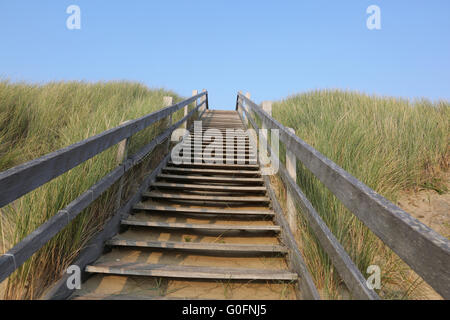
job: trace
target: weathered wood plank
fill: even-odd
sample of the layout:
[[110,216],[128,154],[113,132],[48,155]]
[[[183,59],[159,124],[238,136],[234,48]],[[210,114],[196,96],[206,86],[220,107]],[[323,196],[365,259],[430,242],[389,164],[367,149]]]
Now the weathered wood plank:
[[169,166],[165,168],[162,171],[180,172],[194,173],[211,174],[215,174],[244,175],[249,175],[253,176],[256,175],[260,175],[260,171],[258,170],[231,170],[209,169],[206,168],[202,169],[188,168],[172,167]]
[[[212,158],[198,157],[202,162],[198,163],[200,164],[204,164],[231,165],[245,165],[257,163],[256,158],[248,157],[243,158],[239,157],[236,159],[232,159],[233,164],[228,162],[232,162],[228,159],[223,159],[219,157],[217,158]],[[194,164],[197,165],[196,161],[195,163],[197,157],[193,157],[191,156],[192,157],[188,157],[187,156],[188,160],[186,160],[181,157],[174,157],[173,156],[172,161],[176,162],[179,161],[181,166]]]
[[127,263],[106,263],[100,264],[90,265],[86,268],[86,272],[97,273],[144,276],[195,279],[237,280],[258,280],[281,281],[293,281],[297,280],[297,275],[288,271],[280,270],[253,269],[235,268],[224,268],[196,266],[166,265],[157,264]]
[[161,179],[176,180],[184,180],[201,181],[218,182],[222,182],[243,183],[241,184],[248,183],[262,183],[262,178],[253,178],[231,177],[218,177],[204,176],[182,175],[161,174],[157,177]]
[[219,254],[226,252],[233,253],[245,253],[256,254],[260,253],[281,254],[287,253],[286,247],[279,245],[242,244],[214,243],[190,242],[160,241],[143,241],[128,239],[114,238],[107,241],[107,245],[113,246],[130,247],[152,248],[157,249],[172,249],[194,251],[206,251]]
[[291,150],[302,163],[352,212],[390,248],[440,294],[446,299],[450,299],[450,245],[450,241],[425,225],[374,191],[296,136],[288,131],[283,125],[269,116],[250,100],[242,96],[251,109],[266,121],[269,128],[279,130],[281,140],[285,145],[287,149]]
[[142,130],[154,123],[164,118],[206,94],[202,93],[174,105],[155,112],[92,137],[74,144],[65,148],[48,154],[0,173],[0,207],[1,207],[13,201],[73,168],[121,141]]
[[178,207],[155,205],[151,205],[143,203],[139,203],[132,208],[135,210],[151,211],[160,212],[176,212],[195,213],[209,215],[207,214],[224,215],[238,215],[261,216],[273,216],[274,212],[270,210],[242,210],[222,209],[202,208],[182,207]]
[[233,225],[207,224],[176,223],[176,222],[169,223],[165,222],[146,221],[132,220],[122,220],[122,225],[133,226],[150,227],[154,228],[173,229],[187,229],[194,230],[217,231],[233,231],[250,232],[254,231],[261,232],[280,232],[280,227],[275,225],[271,226],[245,225]]
[[[227,151],[227,146],[228,144],[225,142],[222,144],[215,144],[203,143],[200,145],[196,145],[193,143],[182,143],[181,145],[182,147],[187,149],[188,150],[196,150],[196,148],[200,149],[203,151],[208,147],[218,149],[222,148],[223,150],[221,151]],[[248,145],[242,146],[237,144],[233,144],[232,147],[233,152],[234,151],[238,150],[239,151],[254,151],[252,147]],[[230,150],[231,148],[228,146],[228,147]]]
[[[256,153],[252,153],[236,152],[235,153],[225,154],[213,153],[212,152],[211,157],[217,160],[219,160],[225,163],[228,161],[236,161],[236,159],[244,160],[251,160],[255,162],[256,163],[257,158]],[[197,158],[201,159],[205,157],[205,154],[203,153],[192,152],[192,153],[186,155],[182,154],[181,157],[184,157],[188,159],[193,159],[195,160]]]
[[198,163],[200,164],[192,163],[188,164],[188,163],[175,164],[172,160],[171,162],[170,160],[169,165],[173,166],[175,165],[181,167],[185,167],[206,168],[223,168],[228,170],[238,169],[255,170],[259,170],[259,165],[255,164],[225,164],[227,163],[222,164],[218,164]]
[[161,182],[157,182],[151,185],[153,186],[151,187],[158,188],[170,189],[199,190],[221,191],[228,192],[247,192],[256,193],[265,192],[266,188],[263,186],[244,186],[214,185],[192,184],[170,183]]
[[238,196],[208,196],[200,194],[201,195],[180,194],[166,193],[153,191],[151,192],[144,192],[143,197],[156,198],[162,199],[183,200],[207,201],[240,202],[248,202],[265,203],[269,203],[269,198],[262,196],[244,196],[246,197]]

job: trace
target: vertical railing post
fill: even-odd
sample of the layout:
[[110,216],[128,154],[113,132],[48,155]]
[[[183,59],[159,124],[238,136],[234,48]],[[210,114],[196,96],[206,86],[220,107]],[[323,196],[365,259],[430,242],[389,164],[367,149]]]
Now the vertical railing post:
[[[204,112],[207,108],[208,110],[208,103],[209,103],[207,95],[203,96],[202,95],[201,102],[205,101],[205,105],[203,107]],[[203,89],[202,92],[206,92],[206,89]]]
[[[260,155],[262,154],[263,156],[262,162],[263,164],[267,164],[269,162],[268,157],[268,149],[265,148],[266,145],[269,146],[269,142],[268,127],[266,120],[263,118],[261,118],[261,129],[262,129],[260,133],[264,138],[267,144],[265,145],[260,145],[261,152]],[[268,113],[270,117],[272,114],[272,102],[270,101],[263,101],[261,104],[261,108],[267,113]]]
[[[294,236],[297,234],[297,214],[294,199],[291,193],[287,187],[286,189],[286,197],[287,215],[288,215],[287,219],[291,230]],[[293,180],[296,184],[297,179],[296,164],[296,157],[294,153],[286,148],[286,168],[289,175]],[[295,135],[295,130],[292,128],[286,128],[291,132]]]
[[[258,143],[258,139],[257,135],[256,130],[249,130],[248,135],[249,133],[249,139],[251,147],[249,151],[249,164],[256,164],[256,163],[258,156],[258,147],[257,149]],[[239,101],[241,109],[242,115],[243,116],[246,127],[250,129],[249,122],[247,114],[248,113],[250,112],[250,109],[242,98]],[[251,94],[248,92],[246,92],[245,96],[248,100],[249,99],[251,98]],[[242,94],[241,90],[240,93]]]
[[[128,157],[128,150],[131,137],[127,137],[129,138],[125,139],[118,143],[118,148],[116,160],[119,166],[120,165],[122,164],[126,161]],[[124,175],[120,178],[119,182],[115,206],[115,211],[119,210],[121,206],[121,202],[123,190],[125,175]],[[119,124],[121,125],[125,124],[131,121],[129,120],[126,121],[122,122]]]
[[[192,96],[194,96],[198,94],[198,90],[192,90]],[[193,120],[190,120],[190,121],[186,128],[190,128],[191,124],[192,124]],[[198,104],[197,100],[195,100],[194,105],[194,109],[196,108]],[[197,114],[197,119],[199,114],[199,109],[196,114]],[[187,115],[186,113],[185,116]]]
[[[183,117],[186,117],[187,116],[189,112],[188,107],[189,109],[189,105],[185,105],[183,109],[184,111]],[[188,119],[186,119],[186,122],[185,120],[182,126],[183,127],[186,129],[188,128]]]
[[[166,107],[171,106],[173,103],[173,97],[169,96],[165,96],[164,98],[163,96],[163,106]],[[167,117],[166,126],[167,128],[171,126],[172,124],[172,114],[171,114]],[[171,137],[168,137],[167,141],[166,142],[166,153],[168,153],[170,148],[170,145]]]
[[[250,113],[251,111],[249,107],[248,108],[247,104],[243,103],[243,101],[241,101],[242,103],[242,107],[248,112],[246,113]],[[249,98],[250,100],[251,96],[250,92],[246,92],[245,96],[248,100]],[[245,122],[248,126],[249,122],[249,121],[246,114],[245,115]]]
[[237,97],[236,105],[236,109],[240,115],[243,120],[244,114],[244,113],[242,109],[242,101],[240,95],[241,93],[242,95],[242,91],[239,91]]

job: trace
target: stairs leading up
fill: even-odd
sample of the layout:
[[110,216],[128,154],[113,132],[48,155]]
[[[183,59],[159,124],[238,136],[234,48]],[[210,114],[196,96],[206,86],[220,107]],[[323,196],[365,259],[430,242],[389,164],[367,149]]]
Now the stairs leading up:
[[[143,193],[143,201],[135,206],[132,214],[122,221],[124,231],[107,242],[108,251],[97,261],[86,267],[85,271],[92,275],[74,295],[73,299],[100,299],[112,297],[144,299],[296,299],[295,290],[297,275],[289,270],[286,259],[287,248],[279,241],[280,227],[273,222],[274,216],[254,153],[246,138],[245,145],[232,153],[233,163],[224,159],[224,163],[194,162],[195,152],[190,152],[191,163],[175,163],[176,159],[170,161],[148,190]],[[211,142],[209,138],[213,128],[225,133],[227,129],[245,129],[236,111],[207,110],[202,118],[203,131],[208,135],[200,146],[204,151]],[[225,138],[214,146],[223,146],[222,151],[212,152],[207,158],[216,158],[224,155],[227,145],[238,146],[240,137],[227,142]],[[183,140],[182,144],[189,144],[198,137]]]

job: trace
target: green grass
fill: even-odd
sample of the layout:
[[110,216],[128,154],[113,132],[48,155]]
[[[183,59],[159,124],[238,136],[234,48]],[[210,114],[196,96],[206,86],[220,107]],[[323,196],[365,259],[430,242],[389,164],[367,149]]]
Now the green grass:
[[[174,102],[182,100],[175,93],[160,89],[150,89],[138,83],[115,82],[105,83],[89,83],[75,82],[34,85],[1,81],[0,86],[0,172],[4,170],[87,138],[116,126],[126,120],[134,119],[155,111],[163,106],[163,96],[174,96]],[[99,180],[117,165],[116,145],[0,210],[0,252],[4,253]],[[13,299],[37,299],[62,273],[94,233],[98,231],[113,211],[117,185],[113,187],[79,215],[74,221],[9,277],[4,298]],[[132,194],[136,183],[157,164],[162,152],[160,147],[148,157],[125,177],[124,200]],[[156,123],[149,128],[132,137],[130,147],[130,155],[148,142],[166,126],[163,120]],[[174,121],[180,118],[183,110],[179,110],[174,117]]]
[[[363,182],[394,203],[400,190],[427,187],[442,193],[447,189],[439,178],[441,170],[448,170],[450,127],[450,105],[447,101],[434,103],[424,100],[412,102],[401,99],[368,96],[363,94],[333,90],[311,92],[290,97],[273,105],[273,116],[286,126],[294,128],[298,136]],[[299,184],[325,222],[347,251],[365,276],[368,265],[379,264],[383,273],[382,283],[383,287],[379,292],[383,298],[407,298],[416,297],[420,295],[416,279],[405,265],[389,250],[324,187],[302,164],[298,163],[297,168]],[[300,244],[316,283],[327,298],[339,298],[339,288],[342,284],[327,255],[318,245],[317,241],[306,223],[299,213],[301,234]],[[284,145],[279,149],[284,162]]]

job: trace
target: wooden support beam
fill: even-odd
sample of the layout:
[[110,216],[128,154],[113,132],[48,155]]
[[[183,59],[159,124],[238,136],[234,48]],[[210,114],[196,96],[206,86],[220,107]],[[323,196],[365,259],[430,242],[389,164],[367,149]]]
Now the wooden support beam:
[[[118,145],[117,158],[117,164],[120,165],[124,164],[126,162],[128,155],[128,150],[130,142],[131,137],[121,141]],[[122,175],[119,181],[118,192],[117,190],[116,201],[115,210],[118,210],[121,206],[122,194],[123,192],[124,176]],[[130,122],[129,120],[121,123],[120,125],[126,124],[126,123]]]
[[[164,96],[163,99],[163,104],[165,107],[169,106],[173,104],[173,97],[169,96]],[[166,126],[169,127],[172,125],[172,114],[170,114],[167,118],[166,122]],[[166,153],[168,153],[170,148],[170,137],[169,137],[166,142]]]
[[[288,223],[295,237],[298,233],[297,218],[297,212],[292,194],[289,188],[286,188],[286,200],[287,216]],[[296,183],[297,178],[296,167],[296,158],[294,154],[288,149],[286,149],[286,168],[289,175]],[[291,132],[295,134],[295,130],[291,128],[288,128]]]

